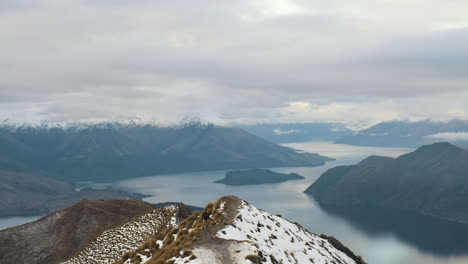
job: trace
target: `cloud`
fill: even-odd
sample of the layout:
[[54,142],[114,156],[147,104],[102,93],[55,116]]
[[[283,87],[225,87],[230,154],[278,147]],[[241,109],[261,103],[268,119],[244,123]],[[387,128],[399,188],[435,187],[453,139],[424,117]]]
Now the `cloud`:
[[460,141],[468,141],[468,132],[447,132],[445,133],[441,133],[425,136],[425,138],[438,140],[443,141],[449,141],[453,142]]
[[293,129],[287,130],[275,129],[273,130],[274,134],[279,135],[280,135],[297,134],[302,132],[301,130]]
[[[218,123],[255,122],[261,121],[286,122],[337,121],[362,125],[395,118],[417,119],[430,117],[440,119],[466,116],[467,103],[463,96],[468,93],[468,32],[466,16],[467,1],[396,1],[377,3],[369,0],[347,1],[242,0],[238,1],[141,1],[39,0],[34,2],[22,0],[14,1],[9,0],[0,2],[0,49],[0,118],[45,119],[55,121],[109,119],[148,119],[169,123],[189,115]],[[17,114],[9,109],[18,109],[22,114]]]

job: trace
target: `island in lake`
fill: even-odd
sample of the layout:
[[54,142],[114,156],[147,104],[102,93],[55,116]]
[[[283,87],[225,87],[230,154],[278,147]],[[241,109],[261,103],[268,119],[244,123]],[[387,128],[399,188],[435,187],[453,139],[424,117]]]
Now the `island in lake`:
[[247,170],[242,170],[230,171],[226,173],[225,178],[214,182],[229,185],[250,185],[261,184],[276,183],[283,182],[291,180],[297,180],[304,179],[304,177],[296,173],[292,173],[286,174],[276,172],[266,169],[251,169]]

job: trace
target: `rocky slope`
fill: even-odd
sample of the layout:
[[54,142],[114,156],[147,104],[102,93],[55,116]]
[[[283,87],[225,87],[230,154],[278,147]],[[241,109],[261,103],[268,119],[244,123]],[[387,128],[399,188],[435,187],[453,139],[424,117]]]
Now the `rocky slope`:
[[364,263],[360,258],[355,256],[352,252],[336,240],[330,237],[314,235],[296,223],[292,223],[279,217],[258,209],[237,197],[228,196],[220,199],[214,204],[208,204],[204,211],[195,213],[175,227],[159,233],[136,250],[128,252],[124,257],[116,262],[121,264],[156,263],[171,263],[175,264],[188,263],[194,264],[255,263],[287,264],[294,263]]
[[424,146],[414,152],[394,158],[372,156],[355,165],[338,167],[328,170],[314,183],[304,192],[313,195],[315,199],[324,206],[369,207],[389,208],[415,212],[444,219],[468,223],[468,162],[468,151],[446,143],[438,143]]
[[[42,218],[34,222],[0,231],[0,263],[5,264],[12,263],[45,263],[43,264],[56,263],[66,260],[78,252],[85,246],[94,241],[103,231],[118,227],[127,223],[135,217],[151,213],[157,220],[160,215],[152,205],[144,202],[131,200],[117,200],[97,201],[83,200],[73,206]],[[148,223],[153,218],[147,217]],[[167,209],[162,209],[165,214]]]
[[250,185],[261,184],[276,183],[283,182],[291,180],[299,180],[305,178],[296,173],[291,173],[287,174],[275,172],[267,169],[249,169],[251,170],[246,170],[230,171],[226,173],[225,178],[215,181],[216,183],[220,183],[228,185]]

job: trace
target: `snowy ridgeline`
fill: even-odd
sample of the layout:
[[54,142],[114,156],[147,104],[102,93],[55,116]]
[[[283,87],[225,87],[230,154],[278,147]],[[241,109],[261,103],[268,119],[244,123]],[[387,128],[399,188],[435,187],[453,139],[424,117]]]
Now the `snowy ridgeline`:
[[95,264],[112,263],[123,256],[126,252],[134,250],[151,237],[158,233],[162,229],[177,226],[181,219],[176,218],[178,206],[168,206],[150,212],[135,219],[119,227],[105,231],[83,250],[74,257],[69,260],[61,263],[64,264]]
[[233,223],[219,230],[215,236],[222,239],[230,241],[229,246],[223,250],[223,254],[219,253],[219,248],[208,246],[195,246],[192,252],[196,259],[190,256],[173,258],[176,264],[220,264],[224,263],[226,252],[232,263],[264,263],[275,264],[280,263],[284,264],[291,263],[298,264],[313,263],[317,264],[334,263],[339,264],[356,263],[344,253],[331,245],[327,240],[323,239],[300,226],[256,208],[244,201],[242,201],[238,214]]

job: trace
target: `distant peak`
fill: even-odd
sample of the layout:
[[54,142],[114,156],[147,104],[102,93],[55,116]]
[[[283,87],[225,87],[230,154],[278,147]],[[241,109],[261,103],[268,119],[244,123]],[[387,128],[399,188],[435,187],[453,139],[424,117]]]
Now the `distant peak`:
[[451,150],[454,151],[458,151],[462,150],[462,149],[450,143],[446,142],[437,142],[439,143],[435,143],[428,145],[426,145],[422,146],[416,150],[416,152],[427,151],[447,151]]
[[379,164],[384,162],[388,162],[394,160],[394,158],[388,157],[383,156],[371,155],[360,162],[359,165],[374,165]]

